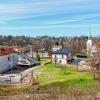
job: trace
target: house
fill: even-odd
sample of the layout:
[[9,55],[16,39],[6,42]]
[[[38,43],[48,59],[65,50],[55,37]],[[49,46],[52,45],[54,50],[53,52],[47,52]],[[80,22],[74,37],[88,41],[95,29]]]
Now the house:
[[16,67],[17,63],[17,54],[15,50],[13,48],[9,47],[5,46],[7,47],[2,47],[1,45],[0,50],[0,73],[1,73],[13,68],[14,67]]
[[91,50],[92,56],[99,56],[100,58],[100,43],[95,44],[93,45]]
[[65,49],[61,49],[53,52],[52,51],[51,58],[52,63],[59,63],[64,64],[68,64],[69,60],[70,62],[72,58],[72,55],[71,50],[67,49],[63,48]]

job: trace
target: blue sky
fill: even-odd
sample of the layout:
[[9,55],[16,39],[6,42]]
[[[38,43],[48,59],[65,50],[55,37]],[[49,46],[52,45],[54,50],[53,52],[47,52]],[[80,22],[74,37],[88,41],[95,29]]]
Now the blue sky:
[[37,36],[41,35],[58,36],[74,36],[87,35],[88,32],[90,27],[94,36],[99,36],[100,34],[100,0],[0,0],[0,34],[5,35],[20,35]]

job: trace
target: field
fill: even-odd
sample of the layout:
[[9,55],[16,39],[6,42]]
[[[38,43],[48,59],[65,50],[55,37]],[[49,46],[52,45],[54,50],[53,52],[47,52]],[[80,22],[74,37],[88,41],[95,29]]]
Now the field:
[[[91,72],[81,71],[76,72],[78,71],[72,66],[74,65],[61,66],[63,65],[55,64],[57,65],[50,63],[46,64],[45,64],[40,67],[38,67],[34,69],[33,70],[33,74],[37,75],[38,80],[39,84],[39,89],[41,93],[42,91],[42,93],[51,89],[51,90],[55,90],[59,88],[61,90],[65,90],[63,91],[67,90],[69,93],[69,90],[73,90],[75,88],[80,89],[84,94],[84,92],[87,93],[91,92],[94,93],[99,93],[100,91],[100,83],[96,80],[93,79],[93,75]],[[33,93],[35,92],[32,86],[30,85],[27,86],[29,87],[19,84],[19,86],[4,87],[0,87],[0,91],[1,95],[3,93],[12,93],[16,94],[17,92],[17,94],[22,93]],[[43,63],[47,62],[47,59],[42,59],[44,60],[41,60],[42,65]]]
[[71,87],[78,87],[84,90],[97,91],[99,92],[100,90],[100,84],[97,80],[93,80],[93,76],[91,72],[77,72],[76,69],[75,70],[72,66],[68,66],[64,67],[61,65],[57,65],[50,63],[51,64],[44,65],[41,67],[34,70],[33,69],[33,73],[38,73],[37,77],[38,75],[39,84],[40,88],[44,89],[49,88],[53,88],[60,87],[61,89],[65,89]]
[[100,100],[96,98],[100,98],[100,84],[97,80],[93,80],[93,76],[91,72],[77,72],[76,69],[74,69],[73,65],[61,66],[63,65],[55,64],[57,65],[50,63],[46,64],[45,62],[48,60],[44,59],[41,62],[42,64],[45,63],[44,65],[35,69],[33,69],[33,73],[36,74],[37,74],[38,81],[39,83],[39,88],[37,84],[35,88],[35,86],[27,85],[21,85],[21,84],[8,87],[0,87],[0,100],[34,100],[32,99],[39,100],[68,100],[66,99],[71,100]]

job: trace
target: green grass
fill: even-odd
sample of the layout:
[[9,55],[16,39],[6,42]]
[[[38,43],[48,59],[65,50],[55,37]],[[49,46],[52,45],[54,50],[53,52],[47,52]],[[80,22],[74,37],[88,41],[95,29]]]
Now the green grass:
[[48,61],[50,59],[47,57],[43,58],[41,58],[40,61],[41,65],[42,64]]
[[[77,72],[76,69],[75,69],[70,65],[66,66],[66,68],[65,68],[60,65],[58,65],[54,66],[56,65],[51,63],[49,64],[44,65],[40,67],[37,67],[39,68],[33,70],[34,73],[39,73],[38,76],[40,90],[43,91],[50,89],[57,89],[55,88],[65,89],[69,91],[71,89],[72,91],[72,88],[77,87],[81,89],[82,89],[83,93],[85,90],[87,93],[90,92],[100,92],[100,83],[98,81],[94,80],[93,81],[93,77],[92,73],[88,72]],[[21,87],[19,84],[17,88],[17,86],[5,87],[0,87],[0,93],[22,93],[20,92],[24,93],[21,91],[31,91],[29,90],[33,88],[31,86],[27,87],[28,86],[24,87],[24,84],[22,88]]]
[[74,68],[70,67],[65,67],[67,68],[63,70],[60,66],[59,68],[57,64],[55,67],[55,64],[48,64],[43,66],[39,68],[38,68],[33,71],[34,73],[36,72],[40,72],[42,73],[38,75],[39,83],[41,88],[59,87],[63,89],[63,88],[74,87],[76,86],[81,88],[84,89],[88,89],[98,91],[100,91],[100,85],[98,81],[94,80],[93,79],[93,75],[89,72],[77,72]]

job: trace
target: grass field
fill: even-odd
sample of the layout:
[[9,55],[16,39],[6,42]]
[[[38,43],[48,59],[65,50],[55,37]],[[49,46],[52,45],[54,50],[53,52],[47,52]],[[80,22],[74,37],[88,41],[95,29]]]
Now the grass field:
[[43,58],[41,58],[40,63],[42,64],[48,61],[50,59],[47,57]]
[[55,64],[50,64],[52,63],[48,64],[34,70],[32,71],[35,73],[41,73],[38,76],[39,83],[40,87],[44,89],[47,88],[52,88],[59,87],[63,89],[65,88],[72,87],[76,87],[76,86],[86,90],[87,89],[95,91],[100,91],[100,83],[98,81],[94,80],[93,79],[93,75],[89,72],[77,72],[74,68],[70,67],[65,66],[67,67],[64,69],[63,70],[62,66],[56,65],[55,67]]
[[[93,92],[100,92],[100,84],[97,80],[93,80],[93,76],[91,72],[77,72],[76,69],[74,69],[72,65],[69,65],[65,67],[64,66],[50,63],[48,64],[46,64],[33,70],[33,73],[36,74],[37,74],[39,83],[39,87],[41,91],[46,91],[44,90],[52,89],[57,90],[55,89],[60,88],[61,90],[65,89],[66,90],[68,89],[69,90],[73,88],[78,88],[82,90],[83,91],[81,92],[86,91],[86,93]],[[25,91],[30,92],[31,90],[33,91],[32,87],[30,86],[26,87],[28,86],[24,86],[19,85],[19,86],[4,87],[0,87],[0,93],[20,93],[24,91],[25,93]],[[43,61],[45,62],[45,58]]]

